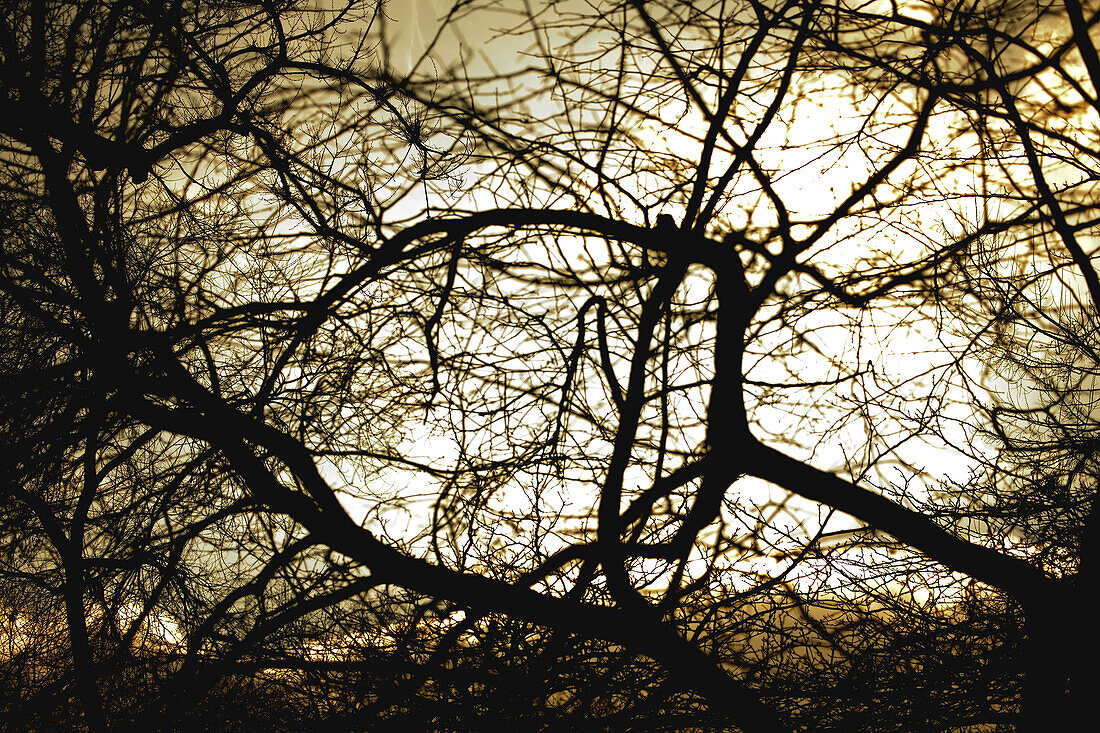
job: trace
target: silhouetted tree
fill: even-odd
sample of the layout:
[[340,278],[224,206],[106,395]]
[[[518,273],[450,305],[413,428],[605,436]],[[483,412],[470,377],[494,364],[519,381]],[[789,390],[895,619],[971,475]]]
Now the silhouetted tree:
[[[1100,278],[1092,266],[1097,139],[1095,8],[1066,3],[642,2],[515,4],[458,2],[422,55],[398,70],[383,6],[374,2],[8,2],[0,2],[0,324],[3,529],[0,550],[3,706],[14,729],[483,730],[509,725],[541,730],[1029,730],[1081,704],[1096,638],[1057,616],[1087,608],[1093,505],[1092,335]],[[480,55],[448,52],[448,33],[475,32]]]

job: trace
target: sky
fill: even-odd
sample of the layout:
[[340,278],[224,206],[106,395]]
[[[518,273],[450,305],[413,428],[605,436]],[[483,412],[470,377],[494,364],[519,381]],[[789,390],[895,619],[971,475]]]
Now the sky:
[[[807,220],[826,215],[850,189],[852,181],[866,175],[866,164],[858,147],[850,146],[838,153],[820,157],[820,142],[838,127],[855,130],[868,112],[867,105],[810,91],[801,97],[785,125],[774,125],[761,142],[760,149],[769,150],[767,164],[777,169],[795,171],[776,181],[776,189],[792,208],[792,213]],[[453,4],[448,0],[411,0],[406,3],[390,3],[385,10],[391,20],[386,27],[395,68],[403,71],[419,60],[421,70],[432,65],[424,63],[420,53],[435,39],[441,20]],[[491,45],[486,45],[494,24],[481,12],[457,23],[458,32],[444,31],[432,51],[432,63],[444,68],[461,55],[476,60],[477,55],[491,54],[489,61],[501,72],[522,61],[513,45],[498,39]],[[895,352],[900,337],[910,338],[914,365],[927,364],[927,353],[938,348],[937,335],[910,329],[905,334],[888,324],[879,328],[891,333],[894,361],[899,364],[908,358]],[[932,202],[922,212],[924,222],[951,222],[957,208],[956,204]],[[684,138],[670,139],[666,133],[650,130],[649,148],[655,151],[683,150]],[[705,122],[694,109],[678,120],[677,129],[701,137],[705,131]],[[945,473],[965,475],[971,466],[962,459],[953,470],[939,453],[928,461]],[[920,18],[929,15],[918,0],[909,0],[901,9]],[[909,245],[901,244],[895,231],[895,246],[922,248],[926,243],[916,239]],[[507,14],[498,15],[496,28],[508,22]],[[865,244],[857,239],[852,246],[859,249]],[[516,1],[511,7],[522,8],[524,4]],[[841,251],[836,258],[843,260],[847,256]],[[647,131],[640,129],[643,140]]]
[[[794,171],[777,182],[777,191],[797,208],[791,212],[808,220],[828,213],[867,172],[861,151],[854,145],[839,153],[819,158],[818,143],[839,128],[853,133],[868,113],[868,102],[808,91],[784,124],[762,139],[761,149],[771,149],[768,166]],[[517,44],[507,38],[488,43],[492,28],[506,24],[508,17],[503,11],[490,21],[483,13],[461,20],[458,33],[447,32],[439,38],[428,61],[421,53],[435,39],[440,20],[452,4],[447,0],[413,0],[386,5],[391,66],[400,73],[419,62],[418,71],[430,75],[432,68],[446,69],[461,56],[503,72],[521,60]],[[920,378],[936,379],[928,367],[944,354],[943,333],[928,329],[928,322],[910,327],[909,314],[903,311],[868,314],[866,339],[858,345],[837,328],[821,343],[839,358],[873,365],[879,375],[900,380],[912,375],[912,385],[921,390]],[[961,427],[971,416],[965,412],[969,394],[951,391],[936,412],[961,450],[917,440],[909,442],[897,452],[918,469],[924,469],[931,478],[962,482],[969,478],[985,448]],[[973,201],[950,201],[952,194],[980,189],[973,167],[951,181],[944,181],[945,200],[928,202],[906,220],[907,231],[899,227],[880,232],[895,251],[917,251],[945,235],[937,226],[955,234],[960,230],[957,218]],[[808,441],[803,455],[797,446],[784,446],[786,451],[819,467],[842,472],[856,454],[865,434],[856,420],[830,432],[832,440]],[[676,131],[639,130],[639,135],[652,134],[646,143],[652,151],[683,151],[684,140],[700,136],[705,126],[700,116],[689,112],[678,120]],[[411,432],[408,450],[424,457],[447,458],[448,440],[425,429]],[[798,435],[806,423],[805,415],[760,409],[757,413],[775,435]],[[834,251],[832,257],[841,262],[868,246],[867,231]],[[949,141],[953,131],[948,125],[938,129],[935,122],[929,139]],[[496,202],[474,196],[462,200],[468,208],[491,207]],[[921,3],[913,1],[902,8],[916,17],[930,17]],[[889,466],[873,478],[882,485],[899,477]],[[411,509],[404,518],[411,532],[424,521]],[[829,527],[839,532],[855,526],[854,522],[835,518]],[[814,513],[816,508],[808,502],[794,502],[791,511]],[[379,481],[393,481],[394,491],[402,491],[403,476],[389,474]],[[973,380],[981,380],[982,363],[967,363]],[[776,492],[762,485],[753,489],[763,502]],[[420,503],[430,503],[432,493],[421,494]],[[807,372],[820,366],[806,362]]]

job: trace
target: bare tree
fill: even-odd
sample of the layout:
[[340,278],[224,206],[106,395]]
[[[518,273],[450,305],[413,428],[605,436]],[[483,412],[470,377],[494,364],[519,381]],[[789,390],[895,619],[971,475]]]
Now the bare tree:
[[[551,730],[816,730],[1031,729],[1080,703],[1096,641],[1057,616],[1086,604],[1093,505],[1092,326],[1100,279],[1092,265],[1097,141],[1095,10],[1076,3],[629,2],[455,5],[421,57],[397,69],[384,8],[374,3],[11,2],[0,3],[0,92],[10,113],[0,121],[0,307],[4,390],[2,579],[4,706],[22,728],[229,727],[473,730],[508,724]],[[473,29],[483,54],[447,55],[447,38]]]

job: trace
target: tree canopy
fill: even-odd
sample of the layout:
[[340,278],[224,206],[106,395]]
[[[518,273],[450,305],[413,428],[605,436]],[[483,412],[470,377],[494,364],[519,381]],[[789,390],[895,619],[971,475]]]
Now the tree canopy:
[[1097,548],[1098,203],[1100,172],[1100,4],[1075,0],[666,0],[458,2],[421,22],[423,46],[398,45],[396,9],[374,0],[0,0],[0,380],[0,707],[11,730],[414,730],[919,731],[1027,731],[1085,714],[1100,642],[1086,620]]

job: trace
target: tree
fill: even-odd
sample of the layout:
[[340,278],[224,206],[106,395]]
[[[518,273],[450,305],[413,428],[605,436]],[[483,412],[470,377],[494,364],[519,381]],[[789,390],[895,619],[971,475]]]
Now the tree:
[[[1097,125],[1095,8],[1028,3],[608,2],[597,8],[557,1],[492,16],[492,3],[456,3],[420,60],[397,69],[384,8],[374,3],[9,2],[0,5],[3,172],[0,302],[4,339],[3,471],[4,706],[22,728],[309,728],[474,730],[519,723],[535,729],[812,730],[1030,729],[1081,702],[1096,641],[1056,619],[1088,599],[1093,503],[1091,327],[1100,280],[1092,264]],[[444,54],[446,34],[493,24],[500,33],[476,39],[489,60],[523,51],[516,67]],[[928,469],[947,455],[965,463],[967,476]]]

